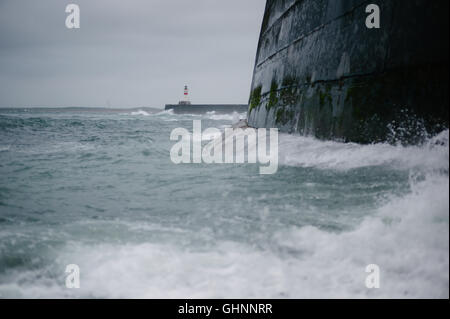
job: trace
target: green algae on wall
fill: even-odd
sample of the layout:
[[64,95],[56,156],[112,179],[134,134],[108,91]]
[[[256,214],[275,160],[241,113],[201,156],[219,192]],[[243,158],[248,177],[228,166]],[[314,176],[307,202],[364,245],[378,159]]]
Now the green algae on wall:
[[253,109],[254,109],[260,106],[261,100],[261,96],[262,86],[260,85],[253,90],[251,94],[249,106],[249,113],[251,113]]
[[269,96],[269,100],[266,106],[266,109],[269,110],[278,104],[278,85],[276,80],[274,79],[273,79],[271,84]]

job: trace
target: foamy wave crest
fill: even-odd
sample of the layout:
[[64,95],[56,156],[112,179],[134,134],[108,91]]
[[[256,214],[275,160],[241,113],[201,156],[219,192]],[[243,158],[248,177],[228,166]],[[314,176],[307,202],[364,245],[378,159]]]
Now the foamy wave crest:
[[215,110],[211,112],[207,112],[205,116],[207,118],[213,120],[225,120],[234,122],[238,122],[241,119],[246,118],[246,114],[248,113],[242,113],[234,112],[230,114],[216,114]]
[[164,110],[160,112],[154,114],[157,115],[174,115],[174,113],[173,109],[168,109],[170,110]]
[[[449,278],[449,223],[449,181],[448,176],[428,176],[425,181],[412,183],[412,192],[405,197],[393,198],[379,209],[376,215],[368,218],[354,231],[338,234],[328,233],[313,227],[295,228],[278,235],[278,241],[281,247],[297,251],[301,258],[296,265],[300,276],[296,276],[297,282],[294,286],[303,287],[294,292],[294,296],[317,297],[345,297],[448,298]],[[364,271],[367,264],[377,264],[380,268],[381,278],[380,289],[367,290],[363,283],[367,275]]]
[[151,116],[155,116],[157,117],[159,116],[174,115],[174,113],[172,109],[168,110],[164,110],[154,113],[155,112],[150,113],[146,111],[142,110],[135,111],[130,114],[132,115]]
[[448,142],[449,136],[449,131],[447,130],[430,139],[424,144],[416,146],[409,146],[393,145],[385,143],[365,145],[350,143],[343,143],[331,141],[321,141],[311,137],[293,136],[284,134],[280,135],[279,152],[279,158],[280,164],[290,166],[313,167],[321,169],[341,169],[345,170],[349,169],[374,166],[389,165],[393,167],[408,169],[420,167],[431,169],[443,169],[448,171],[449,165],[449,146]]
[[143,110],[139,110],[137,111],[131,112],[131,115],[137,115],[148,116],[151,114]]

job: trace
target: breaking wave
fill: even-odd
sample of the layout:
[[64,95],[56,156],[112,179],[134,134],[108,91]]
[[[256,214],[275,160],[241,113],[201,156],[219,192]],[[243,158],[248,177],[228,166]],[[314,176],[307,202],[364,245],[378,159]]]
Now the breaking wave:
[[146,116],[150,116],[151,114],[147,112],[142,110],[138,110],[138,111],[131,112],[131,115],[139,115]]
[[207,118],[213,120],[220,121],[224,120],[228,121],[232,121],[233,123],[237,122],[241,119],[242,119],[246,118],[246,114],[248,113],[242,113],[234,112],[230,114],[219,114],[214,111],[210,112],[207,112],[205,116]]
[[[0,294],[13,290],[18,296],[37,297],[48,297],[63,296],[69,297],[132,298],[348,298],[448,298],[449,277],[448,238],[449,184],[446,176],[432,176],[421,182],[411,182],[412,192],[406,196],[393,198],[379,209],[376,215],[367,218],[353,231],[341,233],[326,232],[310,226],[300,228],[292,227],[272,235],[272,250],[259,250],[246,244],[234,242],[220,242],[210,249],[185,249],[166,243],[146,243],[131,245],[114,245],[110,244],[71,247],[69,254],[59,256],[58,260],[63,268],[63,261],[78,260],[82,271],[82,286],[76,293],[40,276],[41,272],[35,271],[20,274],[17,282],[0,286]],[[367,274],[364,270],[368,264],[377,264],[380,268],[380,289],[367,289],[364,284]]]
[[279,157],[280,163],[289,166],[312,167],[323,169],[332,169],[347,170],[357,168],[388,165],[394,168],[403,169],[423,168],[428,170],[439,169],[443,169],[448,172],[449,166],[449,131],[446,130],[421,145],[411,146],[393,145],[386,143],[363,145],[352,143],[343,143],[331,141],[318,141],[316,138],[287,135],[281,135],[279,145],[280,153]]

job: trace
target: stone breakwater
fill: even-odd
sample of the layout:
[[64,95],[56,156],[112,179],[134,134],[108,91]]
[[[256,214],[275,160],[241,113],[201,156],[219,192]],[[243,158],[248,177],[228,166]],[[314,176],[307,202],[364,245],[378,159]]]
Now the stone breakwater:
[[[254,127],[278,127],[281,131],[315,136],[322,139],[336,139],[364,143],[387,141],[415,143],[448,127],[448,29],[448,0],[429,1],[425,0],[371,0],[267,0],[257,52],[249,103],[248,124]],[[367,5],[374,3],[380,8],[380,28],[370,28],[366,27]]]

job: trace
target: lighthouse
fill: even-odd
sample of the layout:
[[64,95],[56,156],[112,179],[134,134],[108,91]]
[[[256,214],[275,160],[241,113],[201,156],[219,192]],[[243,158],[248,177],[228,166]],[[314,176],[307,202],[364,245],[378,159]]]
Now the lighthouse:
[[184,88],[184,99],[178,103],[181,105],[189,105],[192,103],[189,100],[189,90],[187,85],[185,85]]

